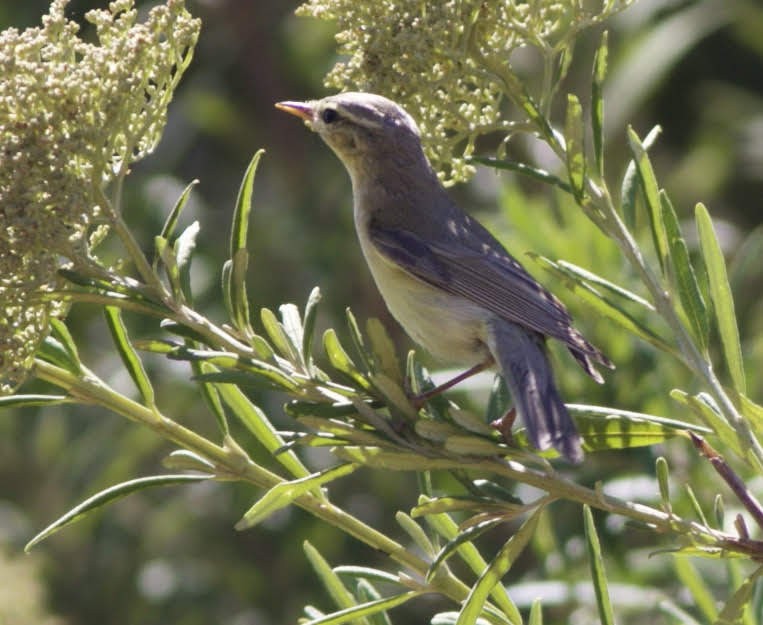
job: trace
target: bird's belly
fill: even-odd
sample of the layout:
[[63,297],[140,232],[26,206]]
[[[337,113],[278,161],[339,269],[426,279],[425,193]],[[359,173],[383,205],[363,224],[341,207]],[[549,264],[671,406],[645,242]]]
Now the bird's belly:
[[482,362],[490,356],[486,346],[487,328],[486,320],[492,315],[488,311],[463,298],[449,294],[412,276],[383,257],[371,247],[363,246],[367,261],[378,288],[389,310],[413,340],[437,358],[446,362],[468,366]]

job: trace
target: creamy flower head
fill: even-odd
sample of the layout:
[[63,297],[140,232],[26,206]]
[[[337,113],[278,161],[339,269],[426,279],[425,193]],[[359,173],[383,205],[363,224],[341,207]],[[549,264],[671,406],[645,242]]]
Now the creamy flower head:
[[0,239],[0,393],[12,391],[23,378],[37,347],[46,334],[50,315],[62,316],[66,306],[54,301],[43,301],[43,295],[60,287],[57,270],[66,263],[75,265],[90,257],[90,247],[102,236],[107,223],[103,213],[103,190],[112,179],[126,175],[129,165],[151,152],[161,137],[172,92],[190,59],[201,25],[186,11],[183,0],[171,0],[152,9],[145,23],[138,23],[132,0],[113,1],[107,10],[90,11],[85,18],[95,26],[96,44],[78,38],[79,26],[65,17],[66,0],[54,0],[40,27],[23,30],[8,29],[0,33]]
[[[504,117],[503,103],[516,82],[511,62],[512,52],[523,47],[533,47],[546,59],[559,59],[581,29],[599,22],[628,5],[633,0],[535,0],[520,2],[513,0],[444,0],[440,2],[423,2],[419,0],[309,0],[298,9],[298,13],[337,22],[339,53],[348,57],[337,63],[326,79],[327,86],[344,90],[358,90],[379,93],[399,102],[417,121],[421,129],[426,153],[443,181],[449,183],[470,178],[472,171],[466,162],[478,137],[493,133],[509,134],[514,125]],[[513,122],[524,122],[520,112]]]

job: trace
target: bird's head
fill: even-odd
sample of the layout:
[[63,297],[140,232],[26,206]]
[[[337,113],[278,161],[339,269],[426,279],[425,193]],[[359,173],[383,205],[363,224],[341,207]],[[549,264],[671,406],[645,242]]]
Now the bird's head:
[[402,108],[394,102],[382,96],[368,93],[347,92],[312,101],[303,102],[293,101],[278,102],[275,107],[304,119],[312,130],[318,133],[337,155],[353,176],[366,167],[376,168],[382,158],[388,165],[398,164],[404,166],[412,161],[425,161],[421,147],[419,130],[413,118]]

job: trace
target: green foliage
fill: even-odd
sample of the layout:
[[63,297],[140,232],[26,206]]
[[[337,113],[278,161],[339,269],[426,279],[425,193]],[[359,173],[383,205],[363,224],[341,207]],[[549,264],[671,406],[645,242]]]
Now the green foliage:
[[[504,187],[502,205],[522,249],[536,249],[532,268],[564,283],[579,318],[592,313],[604,321],[594,332],[620,367],[608,386],[593,392],[602,404],[569,405],[593,463],[574,474],[552,464],[554,452],[537,455],[520,429],[509,442],[488,424],[507,410],[506,388],[494,384],[484,414],[449,394],[420,405],[410,397],[434,386],[414,353],[403,363],[380,321],[359,322],[348,308],[345,328],[318,331],[320,292],[314,288],[302,309],[291,303],[253,313],[255,300],[247,291],[249,222],[256,219],[254,179],[263,152],[256,152],[246,170],[233,211],[228,256],[219,271],[225,321],[217,322],[196,308],[189,268],[201,241],[197,223],[179,230],[193,185],[182,191],[155,238],[152,259],[120,218],[120,192],[128,161],[152,149],[161,133],[167,101],[190,56],[198,25],[176,1],[156,16],[182,16],[188,30],[162,30],[147,48],[171,54],[163,69],[165,81],[144,88],[161,103],[152,116],[143,109],[108,120],[107,158],[120,161],[114,200],[106,197],[103,153],[85,159],[74,149],[69,157],[98,169],[95,195],[79,203],[82,240],[93,234],[91,211],[100,210],[135,269],[109,266],[91,251],[54,275],[56,284],[37,289],[31,303],[65,312],[73,302],[103,308],[116,355],[137,390],[137,399],[115,389],[82,361],[77,336],[57,316],[36,329],[31,382],[52,390],[4,396],[0,407],[83,405],[125,416],[176,448],[164,463],[178,473],[140,478],[102,489],[40,532],[29,547],[116,499],[153,486],[206,480],[237,481],[259,492],[235,528],[253,529],[289,506],[298,506],[337,533],[342,532],[385,556],[388,566],[334,566],[311,542],[304,545],[306,556],[333,607],[305,606],[305,623],[386,625],[423,594],[438,594],[447,604],[431,623],[536,625],[557,609],[565,621],[574,607],[605,624],[620,620],[616,590],[619,563],[608,557],[608,539],[594,522],[594,512],[637,525],[654,553],[652,559],[669,560],[694,605],[681,604],[660,589],[660,575],[636,571],[628,589],[649,588],[667,622],[753,623],[763,544],[750,535],[743,511],[758,524],[762,508],[742,485],[763,471],[763,408],[746,396],[745,364],[726,265],[707,209],[696,206],[699,247],[692,246],[649,155],[658,132],[641,139],[633,129],[625,130],[630,162],[614,190],[603,136],[607,38],[603,36],[593,63],[589,115],[586,93],[563,95],[561,120],[552,115],[579,31],[620,9],[625,3],[603,2],[598,13],[554,3],[519,4],[499,2],[454,3],[424,11],[418,1],[398,12],[399,2],[361,3],[354,13],[342,2],[310,2],[303,11],[338,19],[352,58],[330,78],[362,88],[383,84],[415,113],[446,180],[462,177],[478,136],[498,132],[501,146],[521,131],[540,138],[558,159],[553,171],[505,160],[504,148],[471,161],[529,176],[555,194],[560,217],[541,209],[515,185]],[[413,509],[395,514],[399,535],[371,526],[332,499],[330,485],[362,467],[369,472],[416,471],[422,491]],[[687,474],[680,489],[667,458],[657,458],[649,497],[615,493],[596,460],[659,445],[669,449],[689,438],[706,461],[702,471]],[[183,364],[209,410],[209,428],[194,427],[157,394],[158,374],[147,365],[148,359]],[[570,589],[593,588],[595,600],[544,597],[519,603],[526,560],[539,559],[544,577],[561,577]],[[576,531],[555,511],[581,508],[590,574],[557,544],[557,534]],[[542,86],[533,92],[513,70],[508,56],[522,45],[541,50],[544,63]],[[95,16],[104,45],[132,32],[135,15],[125,2]],[[302,430],[282,431],[263,399],[277,393]],[[151,338],[132,338],[125,311],[152,320]],[[410,91],[412,74],[420,78],[437,71],[438,88],[429,95]],[[328,450],[335,462],[316,471],[308,466],[309,451]],[[734,498],[726,505],[710,484],[713,467]],[[719,560],[727,566],[725,579],[708,575],[702,564]],[[381,59],[396,58],[393,69],[368,62],[370,45]],[[363,27],[370,19],[383,24],[378,41]],[[50,13],[74,36],[57,2]],[[561,371],[563,385],[581,384],[571,372]],[[555,258],[568,239],[576,243],[564,259]],[[734,509],[733,528],[723,522],[725,505]],[[352,43],[347,32],[368,33]],[[514,104],[508,117],[499,103]],[[44,28],[33,37],[52,35]]]

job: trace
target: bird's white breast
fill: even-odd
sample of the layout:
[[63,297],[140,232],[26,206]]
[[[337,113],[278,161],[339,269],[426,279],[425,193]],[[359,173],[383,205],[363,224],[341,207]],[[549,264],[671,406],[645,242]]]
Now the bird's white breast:
[[364,220],[359,219],[356,211],[356,228],[363,253],[377,286],[391,313],[413,339],[439,360],[467,366],[484,361],[489,355],[486,344],[487,334],[486,323],[491,313],[464,298],[452,295],[432,286],[413,276],[382,255],[370,240]]

